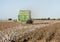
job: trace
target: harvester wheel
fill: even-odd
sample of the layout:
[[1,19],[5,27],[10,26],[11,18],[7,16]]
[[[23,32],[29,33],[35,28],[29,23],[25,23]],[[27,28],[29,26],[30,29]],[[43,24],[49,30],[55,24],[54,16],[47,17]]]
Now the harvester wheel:
[[29,20],[25,23],[28,24],[32,24],[34,22],[31,20]]

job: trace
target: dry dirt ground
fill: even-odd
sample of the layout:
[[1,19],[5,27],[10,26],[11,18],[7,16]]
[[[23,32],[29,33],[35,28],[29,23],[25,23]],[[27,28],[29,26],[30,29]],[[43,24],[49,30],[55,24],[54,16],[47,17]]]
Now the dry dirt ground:
[[56,20],[57,21],[34,21],[34,23],[32,24],[20,24],[16,22],[0,22],[0,42],[13,42],[11,41],[18,42],[60,42],[60,21]]
[[9,28],[15,27],[19,25],[19,23],[11,21],[11,22],[4,21],[6,22],[2,21],[4,22],[0,21],[0,30],[6,29]]

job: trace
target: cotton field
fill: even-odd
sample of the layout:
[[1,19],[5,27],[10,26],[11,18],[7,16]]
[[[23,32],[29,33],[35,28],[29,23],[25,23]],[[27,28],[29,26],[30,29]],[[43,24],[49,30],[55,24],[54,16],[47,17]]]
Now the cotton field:
[[[59,32],[60,32],[59,30],[60,30],[59,26],[60,27],[60,21],[58,21],[56,20],[56,21],[34,21],[34,23],[33,24],[20,24],[16,22],[0,22],[0,42],[60,42],[59,38],[60,39],[59,37],[60,37],[58,34],[60,34]],[[58,36],[59,36],[59,37]]]

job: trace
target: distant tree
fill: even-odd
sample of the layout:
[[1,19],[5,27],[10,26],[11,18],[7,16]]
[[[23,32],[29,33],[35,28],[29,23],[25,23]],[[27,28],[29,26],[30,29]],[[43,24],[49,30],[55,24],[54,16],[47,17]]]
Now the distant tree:
[[59,20],[60,20],[60,18],[56,19]]
[[50,17],[48,17],[48,20],[50,20]]
[[55,18],[52,20],[57,20]]
[[12,20],[12,18],[7,19],[10,20]]

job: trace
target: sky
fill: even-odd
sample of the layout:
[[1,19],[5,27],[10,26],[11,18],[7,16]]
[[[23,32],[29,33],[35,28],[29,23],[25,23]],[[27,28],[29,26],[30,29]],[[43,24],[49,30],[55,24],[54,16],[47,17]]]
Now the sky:
[[0,19],[6,19],[10,18],[14,19],[18,19],[18,16],[19,10],[23,10],[21,9],[26,10],[31,10],[31,17],[34,18],[49,18],[47,17],[56,18],[60,18],[60,0],[0,0]]

